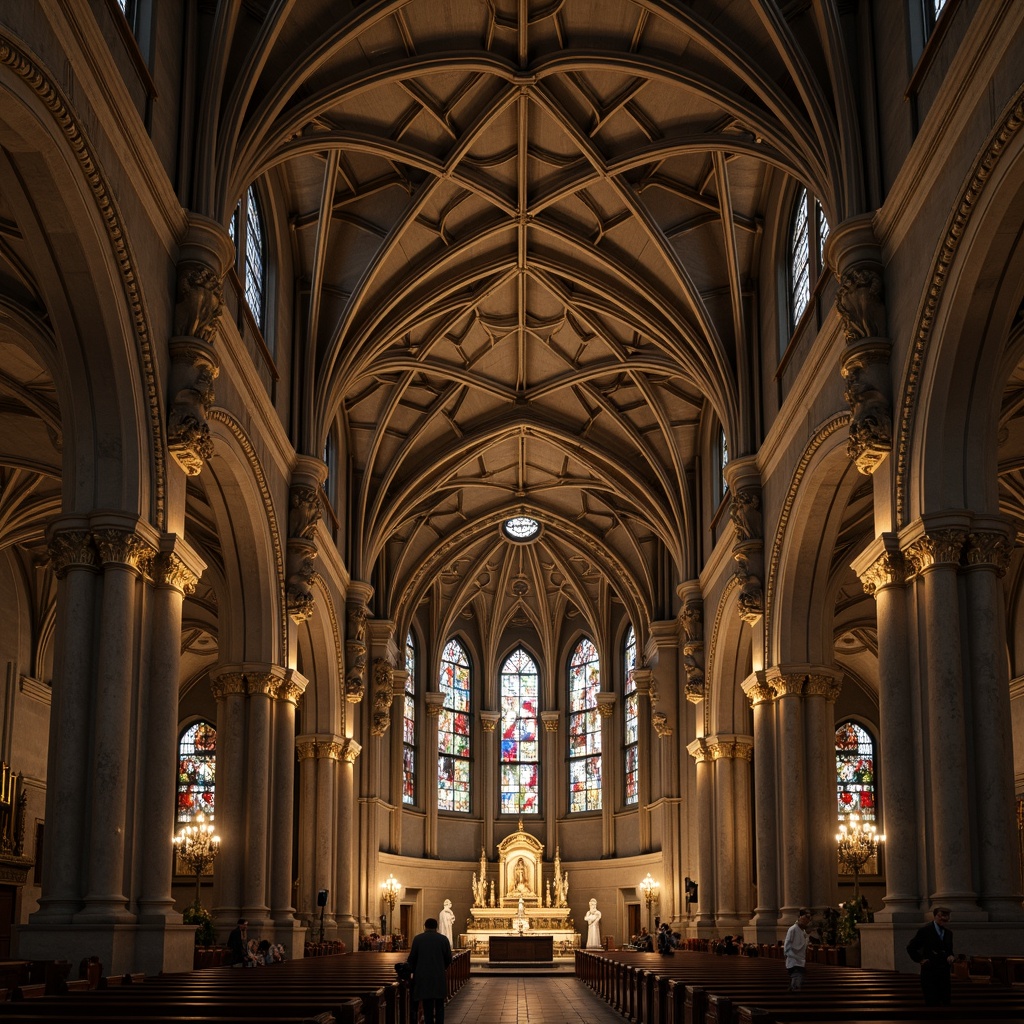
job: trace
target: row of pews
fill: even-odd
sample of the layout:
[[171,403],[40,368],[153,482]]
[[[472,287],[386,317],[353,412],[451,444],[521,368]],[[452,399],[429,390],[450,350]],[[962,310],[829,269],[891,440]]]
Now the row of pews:
[[[16,1024],[187,1024],[234,1024],[268,1022],[291,1024],[415,1024],[414,1008],[409,997],[409,986],[395,975],[394,964],[407,958],[407,953],[373,953],[365,952],[294,960],[255,969],[219,967],[187,973],[162,975],[114,987],[20,1000],[0,1006],[0,1021]],[[452,997],[469,978],[469,952],[456,952],[448,972],[448,998]]]
[[653,953],[576,951],[576,976],[633,1024],[825,1024],[831,1022],[886,1024],[953,1021],[1019,1024],[1024,1020],[1024,987],[973,984],[967,980],[954,979],[952,1007],[925,1007],[918,976],[896,972],[809,964],[801,993],[790,992],[783,960],[761,957],[722,957],[700,952],[678,952],[669,958]]

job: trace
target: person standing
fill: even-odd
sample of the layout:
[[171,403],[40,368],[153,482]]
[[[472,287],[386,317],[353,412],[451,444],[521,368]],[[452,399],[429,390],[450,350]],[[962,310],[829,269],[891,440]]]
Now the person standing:
[[803,908],[799,910],[797,919],[787,932],[784,943],[785,965],[790,978],[790,991],[801,991],[806,969],[806,953],[809,942],[808,929],[811,919],[810,911]]
[[932,910],[932,921],[918,930],[907,946],[908,955],[921,967],[920,979],[926,1005],[950,1005],[952,996],[951,971],[954,960],[952,931],[948,927],[950,908],[938,906]]
[[596,899],[592,898],[589,902],[589,909],[584,916],[584,920],[589,925],[586,949],[600,949],[602,945],[599,921],[600,922],[602,915],[598,909]]
[[424,924],[424,930],[412,940],[408,963],[413,975],[411,996],[413,1001],[422,1004],[423,1024],[444,1024],[444,1008],[447,991],[446,970],[452,960],[451,945],[446,937],[438,932],[438,920],[429,917]]

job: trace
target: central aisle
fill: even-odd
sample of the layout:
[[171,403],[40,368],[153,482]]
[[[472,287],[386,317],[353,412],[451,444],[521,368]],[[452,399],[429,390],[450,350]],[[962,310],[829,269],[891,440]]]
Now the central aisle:
[[445,1008],[445,1024],[624,1024],[624,1018],[573,976],[565,976],[554,978],[532,976],[522,977],[484,977],[473,975],[464,987]]

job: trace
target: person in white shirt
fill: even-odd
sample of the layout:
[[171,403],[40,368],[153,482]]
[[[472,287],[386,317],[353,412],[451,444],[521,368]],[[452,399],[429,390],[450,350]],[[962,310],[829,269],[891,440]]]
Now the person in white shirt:
[[806,955],[809,939],[807,930],[811,920],[811,912],[806,909],[800,909],[796,922],[788,929],[784,944],[785,965],[790,978],[790,991],[800,991],[802,986],[805,973]]

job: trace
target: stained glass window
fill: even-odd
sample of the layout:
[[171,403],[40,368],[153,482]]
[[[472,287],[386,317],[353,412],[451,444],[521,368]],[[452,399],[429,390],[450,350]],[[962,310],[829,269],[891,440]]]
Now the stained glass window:
[[470,809],[470,755],[471,675],[468,657],[460,644],[454,638],[446,644],[442,657],[439,688],[444,695],[444,703],[439,720],[438,745],[438,810],[468,813]]
[[795,327],[809,304],[810,292],[810,284],[809,233],[807,211],[807,189],[801,189],[796,201],[790,230],[789,253],[791,327]]
[[409,632],[406,639],[405,666],[407,673],[404,690],[403,730],[403,804],[414,804],[416,799],[415,782],[416,707],[415,700],[416,690],[415,685],[416,653],[413,635]]
[[[836,745],[837,807],[838,821],[844,824],[853,814],[863,823],[876,823],[876,797],[875,744],[870,734],[859,725],[850,720],[837,727],[835,740]],[[877,872],[877,859],[873,858],[861,869],[866,873]]]
[[602,765],[601,720],[598,712],[596,696],[600,689],[600,670],[598,654],[595,645],[584,637],[576,646],[570,659],[568,688],[569,700],[568,730],[569,736],[569,812],[598,811],[602,806]]
[[728,491],[728,484],[725,473],[725,469],[729,460],[729,454],[727,437],[724,428],[719,428],[718,443],[718,461],[719,479],[718,481],[720,498],[724,498]]
[[637,643],[634,630],[631,625],[627,631],[624,648],[624,744],[625,782],[625,804],[636,804],[639,798],[638,785],[638,696],[633,671],[636,666]]
[[176,827],[191,823],[201,812],[208,821],[214,818],[215,806],[216,729],[210,722],[198,721],[184,731],[179,740]]
[[519,647],[505,662],[501,670],[501,746],[500,750],[501,794],[501,812],[509,814],[539,814],[539,748],[538,725],[539,676],[536,664],[526,651]]
[[265,303],[264,299],[266,279],[266,252],[264,236],[263,220],[255,189],[251,185],[247,193],[246,215],[245,266],[245,296],[251,312],[261,331],[265,333]]

